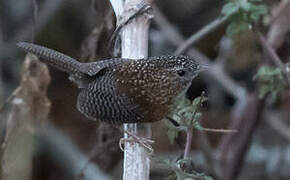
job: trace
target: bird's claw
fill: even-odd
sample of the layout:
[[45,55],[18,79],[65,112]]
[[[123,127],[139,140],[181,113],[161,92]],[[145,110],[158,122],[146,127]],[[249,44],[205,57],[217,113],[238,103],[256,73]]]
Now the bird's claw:
[[140,145],[146,150],[147,150],[150,155],[155,151],[153,149],[151,145],[152,144],[155,142],[152,140],[147,138],[139,137],[127,131],[124,133],[126,133],[131,137],[129,138],[121,138],[119,142],[119,146],[122,151],[124,151],[124,146],[123,146],[126,142],[131,143],[136,142]]

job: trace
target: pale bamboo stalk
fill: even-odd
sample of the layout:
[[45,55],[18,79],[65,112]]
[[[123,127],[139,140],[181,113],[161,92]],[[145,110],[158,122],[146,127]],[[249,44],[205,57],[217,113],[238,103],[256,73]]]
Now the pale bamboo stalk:
[[[122,42],[121,46],[122,52],[122,58],[138,59],[142,58],[147,57],[148,53],[148,32],[150,23],[151,15],[145,14],[134,19],[122,29],[121,36]],[[126,141],[124,151],[123,176],[123,180],[149,180],[150,166],[150,157],[148,153],[145,148],[136,142],[127,142]],[[116,0],[111,0],[111,3],[115,12],[118,21],[121,19],[126,19],[135,12],[139,4],[144,1],[149,3],[149,0],[123,0],[123,6],[121,6],[120,0],[116,4]],[[131,132],[139,137],[150,138],[151,136],[151,123],[145,124],[124,124],[124,130]],[[124,134],[124,138],[128,138],[128,134]]]

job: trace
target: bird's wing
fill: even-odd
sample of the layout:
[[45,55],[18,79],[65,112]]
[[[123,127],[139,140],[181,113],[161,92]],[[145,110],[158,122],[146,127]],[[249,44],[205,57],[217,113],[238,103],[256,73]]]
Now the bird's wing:
[[81,72],[89,75],[89,76],[93,76],[97,74],[102,70],[108,67],[116,66],[117,65],[123,62],[125,62],[129,60],[130,59],[117,58],[113,58],[111,59],[99,61],[88,63],[84,63],[80,66],[80,70]]

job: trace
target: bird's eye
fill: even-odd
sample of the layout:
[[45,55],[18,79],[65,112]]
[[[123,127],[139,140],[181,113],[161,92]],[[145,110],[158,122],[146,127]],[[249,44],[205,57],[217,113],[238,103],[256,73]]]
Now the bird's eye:
[[178,69],[177,74],[182,77],[183,76],[184,76],[186,72],[183,70],[179,70]]

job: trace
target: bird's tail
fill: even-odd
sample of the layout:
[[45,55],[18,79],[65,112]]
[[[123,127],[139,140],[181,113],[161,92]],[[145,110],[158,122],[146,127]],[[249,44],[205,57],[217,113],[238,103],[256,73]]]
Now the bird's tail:
[[34,54],[39,57],[41,61],[58,69],[62,71],[64,71],[70,74],[74,74],[80,72],[80,65],[81,63],[74,59],[66,55],[51,49],[41,46],[30,43],[24,42],[20,42],[16,44],[18,45],[17,46],[26,52]]

